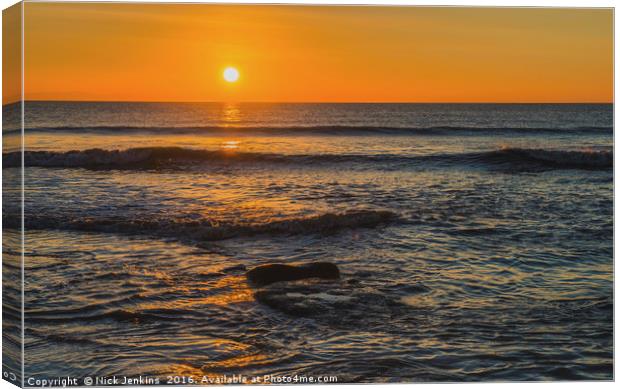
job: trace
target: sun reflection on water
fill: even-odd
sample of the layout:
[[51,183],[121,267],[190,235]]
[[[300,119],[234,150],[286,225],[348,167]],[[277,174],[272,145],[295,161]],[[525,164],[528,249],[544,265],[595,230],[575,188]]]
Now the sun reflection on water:
[[225,141],[221,143],[221,148],[227,150],[235,150],[239,148],[240,141]]
[[237,125],[241,122],[242,116],[239,104],[235,103],[225,103],[222,108],[220,119],[220,121],[224,127],[231,127]]

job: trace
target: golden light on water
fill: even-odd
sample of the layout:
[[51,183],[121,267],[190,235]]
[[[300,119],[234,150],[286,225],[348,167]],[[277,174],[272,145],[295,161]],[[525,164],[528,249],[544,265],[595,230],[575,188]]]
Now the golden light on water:
[[241,111],[239,105],[235,103],[225,103],[222,109],[221,116],[222,125],[226,126],[235,124],[240,122],[242,118],[241,117]]
[[230,150],[234,150],[239,148],[239,141],[226,141],[222,143],[222,149]]

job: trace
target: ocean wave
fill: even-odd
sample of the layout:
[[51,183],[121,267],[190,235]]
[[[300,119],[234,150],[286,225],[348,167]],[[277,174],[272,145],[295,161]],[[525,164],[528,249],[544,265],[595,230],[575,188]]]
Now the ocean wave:
[[[140,310],[107,308],[108,304],[94,304],[96,305],[67,310],[61,310],[49,309],[38,311],[31,311],[25,312],[26,320],[33,323],[73,323],[77,321],[85,321],[94,322],[104,320],[111,320],[121,322],[160,322],[174,320],[178,320],[184,316],[189,316],[193,313],[186,310],[164,309]],[[83,338],[79,338],[71,336],[55,335],[45,337],[49,340],[54,341],[84,343],[88,342]]]
[[499,150],[481,154],[483,158],[489,162],[500,163],[509,163],[518,166],[527,167],[527,165],[531,165],[550,168],[599,169],[608,169],[613,167],[613,151],[609,150],[557,150],[541,149],[513,148],[507,147]]
[[[29,167],[110,169],[167,168],[194,166],[198,163],[207,164],[261,163],[298,164],[304,165],[325,163],[329,164],[344,163],[367,164],[375,167],[382,163],[414,166],[426,164],[445,165],[472,165],[505,168],[511,168],[515,171],[537,169],[609,169],[613,167],[613,150],[559,150],[528,148],[503,148],[491,151],[413,156],[390,154],[298,154],[288,155],[284,154],[237,152],[191,149],[176,147],[145,147],[122,150],[113,150],[93,149],[78,151],[59,152],[47,151],[26,151],[23,156],[25,165]],[[22,162],[22,154],[18,152],[3,153],[3,167],[20,167]]]
[[[403,136],[424,135],[503,135],[511,133],[536,133],[613,134],[613,127],[601,126],[579,127],[498,127],[448,126],[414,127],[366,126],[326,125],[324,126],[204,126],[182,127],[147,126],[70,126],[25,128],[24,133],[52,133],[124,135],[130,134],[187,135],[233,135],[237,136],[246,135],[323,135],[345,136],[368,135],[399,135]],[[12,135],[21,134],[21,129],[10,129],[3,131],[3,135]]]
[[[186,162],[210,161],[215,162],[240,162],[244,161],[255,162],[276,162],[285,160],[285,156],[277,154],[243,153],[234,153],[223,151],[200,150],[176,147],[146,147],[121,150],[90,149],[86,150],[61,152],[45,151],[25,151],[24,156],[24,162],[26,166],[39,167],[71,167],[100,168],[107,167],[120,168],[169,166]],[[21,152],[3,153],[3,163],[5,167],[16,167],[21,166]]]
[[[69,217],[65,215],[26,215],[25,220],[25,229],[42,230],[52,229],[90,232],[115,233],[130,235],[146,235],[167,238],[175,238],[181,241],[190,241],[197,243],[260,235],[279,236],[332,233],[347,229],[364,228],[372,228],[397,220],[397,214],[384,210],[370,210],[362,209],[348,211],[340,213],[328,213],[305,217],[291,218],[252,224],[226,224],[211,220],[158,219],[149,217],[124,219],[119,217]],[[3,222],[6,228],[20,228],[20,218],[7,215],[3,217]]]

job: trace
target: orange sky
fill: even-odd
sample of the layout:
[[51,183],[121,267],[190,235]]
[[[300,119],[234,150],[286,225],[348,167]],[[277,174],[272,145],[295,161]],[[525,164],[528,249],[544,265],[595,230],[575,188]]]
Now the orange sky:
[[[31,100],[197,101],[273,101],[344,102],[348,101],[421,102],[611,102],[613,95],[613,10],[554,9],[373,7],[248,6],[137,4],[113,4],[25,3],[25,97]],[[237,84],[223,82],[222,72],[227,65],[237,67],[241,75]]]
[[3,104],[17,101],[21,99],[21,25],[21,5],[17,4],[3,10],[2,37],[2,58],[3,80],[2,86]]

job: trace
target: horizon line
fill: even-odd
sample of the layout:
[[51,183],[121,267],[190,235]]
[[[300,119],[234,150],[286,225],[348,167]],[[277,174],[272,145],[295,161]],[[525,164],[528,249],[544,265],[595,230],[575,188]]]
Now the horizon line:
[[79,103],[141,103],[168,104],[172,103],[185,104],[455,104],[453,105],[462,104],[559,104],[614,104],[614,101],[522,101],[515,101],[511,102],[497,101],[201,101],[197,100],[193,101],[187,101],[177,100],[175,101],[167,100],[73,100],[55,99],[51,100],[43,99],[32,99],[28,100],[19,100],[1,104],[5,106],[19,103],[38,102]]

